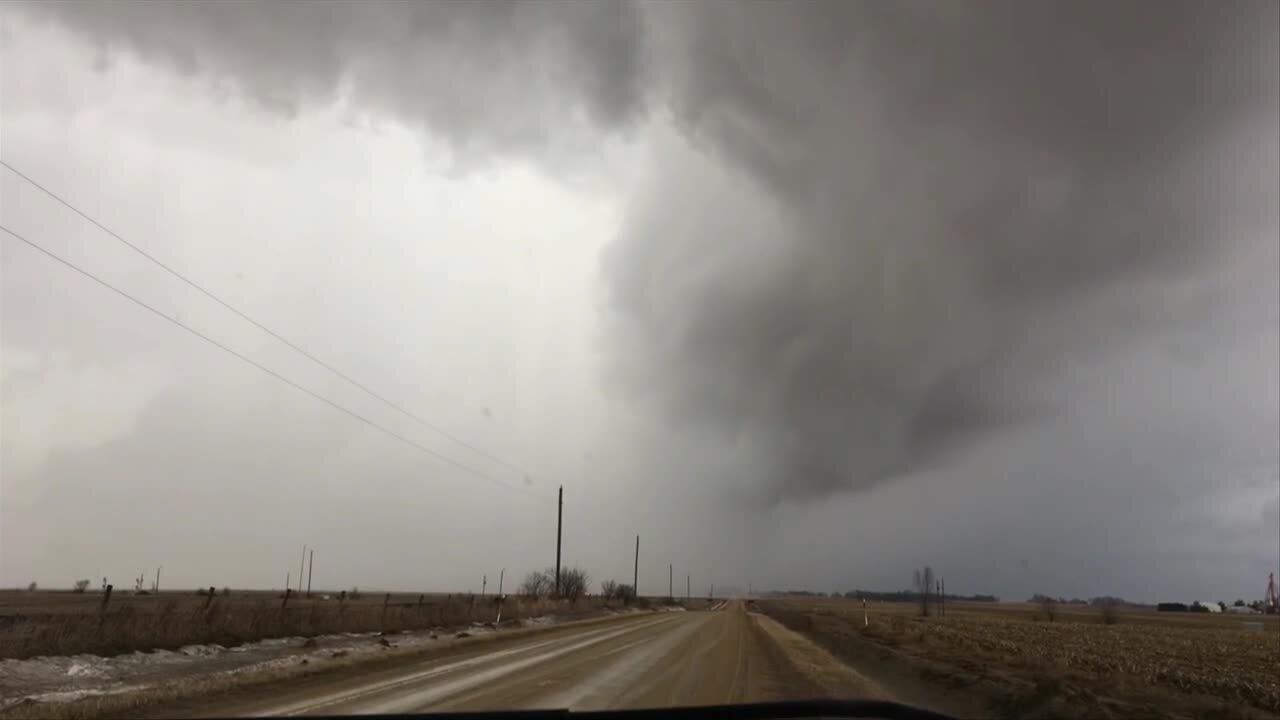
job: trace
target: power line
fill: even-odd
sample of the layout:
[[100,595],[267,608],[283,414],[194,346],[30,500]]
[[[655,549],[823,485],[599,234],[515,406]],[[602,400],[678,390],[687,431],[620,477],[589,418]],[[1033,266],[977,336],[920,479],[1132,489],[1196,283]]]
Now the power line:
[[480,448],[413,413],[317,357],[313,354],[269,328],[110,229],[53,191],[39,183],[1,158],[0,164],[25,181],[93,225],[176,278],[280,342],[362,391],[427,428],[476,453],[509,469],[528,477],[532,475],[529,471]]
[[411,440],[308,388],[269,368],[124,291],[1,224],[0,230],[66,267],[82,275],[163,319],[299,391],[304,393],[357,420],[370,426],[399,441],[415,448],[421,452],[509,490],[518,490],[514,486]]

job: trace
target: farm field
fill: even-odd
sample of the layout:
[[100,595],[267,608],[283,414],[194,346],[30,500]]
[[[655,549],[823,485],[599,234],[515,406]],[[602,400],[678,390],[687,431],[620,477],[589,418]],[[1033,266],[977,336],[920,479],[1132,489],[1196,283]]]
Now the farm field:
[[[498,609],[494,595],[367,592],[344,598],[336,591],[314,591],[310,598],[295,594],[285,602],[282,591],[232,591],[210,597],[193,590],[166,591],[156,594],[114,593],[104,610],[101,592],[38,591],[0,590],[0,659],[85,653],[104,655],[214,643],[228,646],[268,638],[350,632],[394,632],[495,621]],[[548,615],[579,616],[598,610],[603,604],[597,599],[559,602],[508,596],[502,606],[502,620]]]
[[861,604],[853,600],[785,598],[757,601],[759,609],[814,640],[909,703],[912,695],[931,697],[935,706],[953,706],[964,714],[981,713],[1015,717],[1101,716],[1110,717],[1272,717],[1280,714],[1280,617],[1163,613],[1142,609],[1121,609],[1108,625],[1098,609],[1059,606],[1051,623],[1042,608],[1028,604],[949,603],[945,617],[919,617],[919,606],[903,603],[868,603],[866,628]]

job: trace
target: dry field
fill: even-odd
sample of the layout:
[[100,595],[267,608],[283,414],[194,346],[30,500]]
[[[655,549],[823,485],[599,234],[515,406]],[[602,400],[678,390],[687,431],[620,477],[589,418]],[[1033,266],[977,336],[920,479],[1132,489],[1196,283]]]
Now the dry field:
[[[202,597],[191,591],[166,591],[156,595],[113,594],[104,612],[100,593],[0,591],[0,659],[85,653],[111,655],[141,650],[175,649],[188,645],[212,643],[228,646],[273,637],[302,636],[347,632],[397,631],[457,626],[494,620],[498,611],[493,596],[398,593],[364,593],[360,598],[340,600],[337,593],[314,592],[311,598],[293,596],[285,604],[281,592],[233,591],[227,596]],[[576,603],[508,597],[503,607],[502,620],[543,615],[575,615],[593,612],[600,607],[600,601],[583,599]]]
[[1060,607],[1052,623],[1038,607],[1025,604],[960,604],[948,606],[946,617],[919,618],[916,605],[871,602],[865,629],[860,602],[835,599],[782,599],[759,602],[761,609],[875,677],[879,669],[889,683],[913,690],[928,686],[947,696],[973,695],[994,715],[1045,717],[1064,716],[1146,717],[1154,715],[1193,717],[1271,717],[1280,713],[1280,617],[1162,613],[1144,610],[1120,610],[1115,624],[1105,624],[1098,609]]

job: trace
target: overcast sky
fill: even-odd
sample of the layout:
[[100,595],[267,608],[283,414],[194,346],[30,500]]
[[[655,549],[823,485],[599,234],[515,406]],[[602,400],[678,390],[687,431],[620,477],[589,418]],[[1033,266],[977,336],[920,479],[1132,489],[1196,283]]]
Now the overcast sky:
[[1259,596],[1280,558],[1280,5],[1266,2],[477,4],[174,3],[6,4],[0,9],[0,157],[113,231],[281,336],[426,422],[418,422],[348,383],[178,280],[19,177],[0,167],[0,225],[380,427],[359,421],[198,339],[6,234],[0,242],[0,587],[107,577],[121,587],[162,565],[165,586],[280,587],[305,544],[316,548],[316,586],[478,591],[482,575],[515,577],[554,561],[556,486],[565,485],[565,559],[598,578],[629,579],[634,535],[641,535],[641,592],[664,593],[668,562],[701,593],[711,584],[825,590],[907,587],[914,567],[928,562],[959,592],[1230,600]]

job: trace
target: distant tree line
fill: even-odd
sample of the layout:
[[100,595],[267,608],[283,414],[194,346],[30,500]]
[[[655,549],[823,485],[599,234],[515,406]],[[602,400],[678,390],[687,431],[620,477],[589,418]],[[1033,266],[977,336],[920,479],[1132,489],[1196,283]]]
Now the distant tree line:
[[[844,593],[844,597],[850,599],[865,599],[876,602],[902,602],[919,603],[923,600],[921,593],[915,590],[883,591],[871,591],[857,589]],[[994,595],[984,594],[964,595],[948,593],[943,596],[946,601],[986,602],[998,602],[999,598]],[[929,593],[930,600],[936,599],[936,593]]]
[[1087,600],[1076,597],[1069,599],[1060,596],[1056,597],[1038,593],[1030,598],[1027,602],[1040,605],[1051,603],[1058,605],[1067,605],[1086,606],[1099,608],[1110,607],[1140,607],[1141,603],[1131,602],[1121,597],[1111,596],[1096,596]]
[[[864,599],[874,602],[896,602],[921,603],[923,596],[921,592],[914,590],[882,591],[875,591],[856,589],[842,593],[827,593],[802,590],[793,590],[777,591],[770,594],[782,596],[813,597],[840,597],[857,600]],[[946,593],[943,597],[945,601],[984,602],[999,602],[999,596],[987,594],[962,595],[950,593]],[[930,602],[936,601],[939,595],[935,592],[929,592],[928,597]]]
[[[1188,604],[1180,602],[1162,602],[1157,604],[1157,610],[1163,612],[1212,612],[1210,605],[1202,604],[1198,600]],[[1255,601],[1247,604],[1243,599],[1237,599],[1229,607],[1248,608],[1260,613],[1265,611],[1265,605],[1260,601]],[[1217,606],[1220,612],[1226,612],[1229,606],[1223,601],[1211,604]]]

